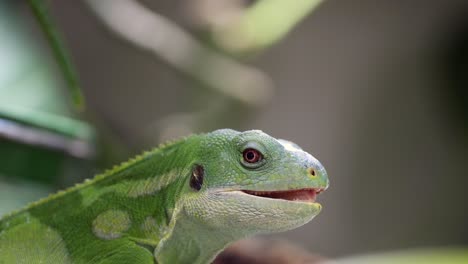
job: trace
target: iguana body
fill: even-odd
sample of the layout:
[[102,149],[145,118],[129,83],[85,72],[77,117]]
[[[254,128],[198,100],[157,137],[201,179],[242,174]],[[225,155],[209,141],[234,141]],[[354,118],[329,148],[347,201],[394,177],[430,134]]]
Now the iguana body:
[[144,263],[209,263],[228,243],[253,234],[283,231],[303,225],[319,213],[321,206],[315,202],[315,195],[328,187],[328,180],[325,170],[317,160],[291,142],[275,139],[260,131],[239,132],[225,129],[201,135],[193,135],[146,153],[86,182],[37,202],[0,220],[0,263]]

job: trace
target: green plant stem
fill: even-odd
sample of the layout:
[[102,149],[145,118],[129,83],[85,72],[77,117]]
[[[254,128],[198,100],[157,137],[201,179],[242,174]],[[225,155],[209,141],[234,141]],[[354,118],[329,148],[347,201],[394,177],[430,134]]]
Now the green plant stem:
[[85,106],[84,98],[80,89],[77,75],[70,57],[52,20],[43,1],[41,0],[28,0],[28,3],[33,13],[46,37],[48,42],[69,86],[73,104],[78,111],[82,111]]

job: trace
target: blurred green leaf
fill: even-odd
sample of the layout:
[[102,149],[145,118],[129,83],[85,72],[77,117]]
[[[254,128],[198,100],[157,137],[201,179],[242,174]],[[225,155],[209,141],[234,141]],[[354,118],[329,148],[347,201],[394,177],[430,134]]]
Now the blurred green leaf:
[[412,250],[378,254],[353,257],[340,260],[332,263],[339,264],[468,264],[468,248],[438,248],[436,249],[426,249]]

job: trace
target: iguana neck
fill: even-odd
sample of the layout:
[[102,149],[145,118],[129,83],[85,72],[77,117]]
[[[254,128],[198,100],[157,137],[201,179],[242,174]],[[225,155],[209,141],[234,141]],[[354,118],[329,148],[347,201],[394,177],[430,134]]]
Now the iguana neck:
[[[105,240],[124,235],[141,244],[152,246],[156,246],[160,240],[168,231],[168,227],[173,215],[175,205],[180,198],[180,191],[186,180],[190,169],[186,164],[191,164],[191,159],[184,150],[187,144],[180,146],[160,152],[148,156],[120,172],[110,176],[106,179],[82,189],[83,205],[99,212],[92,220],[93,232],[97,237]],[[183,161],[180,165],[173,161]],[[115,226],[120,226],[120,230],[116,230]],[[113,226],[108,227],[109,221]],[[110,204],[106,201],[115,201]]]
[[216,231],[212,229],[204,223],[199,222],[195,222],[184,213],[182,209],[177,208],[175,214],[176,216],[170,226],[171,231],[161,240],[154,254],[158,263],[186,263],[210,263],[218,253],[224,249],[228,244],[244,237],[247,234],[224,232]]

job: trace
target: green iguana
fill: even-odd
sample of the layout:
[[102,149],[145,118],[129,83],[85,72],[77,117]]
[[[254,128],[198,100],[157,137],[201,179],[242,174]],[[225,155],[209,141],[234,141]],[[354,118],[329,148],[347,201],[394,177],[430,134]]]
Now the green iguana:
[[23,209],[6,216],[0,220],[0,264],[21,263],[113,263],[208,263],[231,242],[258,233],[269,233],[289,230],[305,224],[320,212],[322,206],[315,202],[316,195],[326,189],[329,183],[325,169],[315,158],[291,142],[274,138],[258,130],[242,132],[226,129],[222,129],[207,134],[195,135],[163,145],[153,151],[147,152],[83,183],[34,203]]

